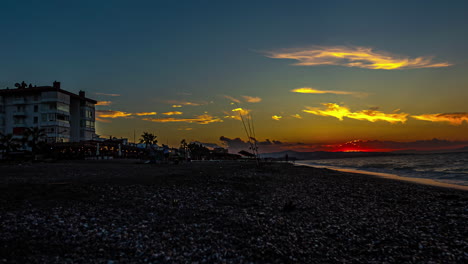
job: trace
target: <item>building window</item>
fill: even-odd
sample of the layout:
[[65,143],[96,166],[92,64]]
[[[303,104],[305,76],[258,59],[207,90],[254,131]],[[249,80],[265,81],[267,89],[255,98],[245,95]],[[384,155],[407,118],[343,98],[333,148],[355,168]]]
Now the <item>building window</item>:
[[38,122],[38,118],[36,115],[34,118],[34,124],[37,124]]
[[38,105],[34,105],[34,112],[38,112],[38,107],[39,109]]
[[21,105],[17,106],[17,112],[25,112],[25,106],[22,105],[20,106]]
[[34,97],[34,101],[39,101],[39,95],[35,94]]

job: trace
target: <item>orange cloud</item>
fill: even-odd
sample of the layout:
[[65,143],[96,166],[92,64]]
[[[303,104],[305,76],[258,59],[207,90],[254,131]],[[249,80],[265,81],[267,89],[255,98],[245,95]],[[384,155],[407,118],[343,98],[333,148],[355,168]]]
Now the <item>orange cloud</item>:
[[298,114],[294,114],[296,115],[290,115],[293,117],[298,119],[302,119],[302,116]]
[[133,113],[133,115],[140,116],[155,115],[158,113],[156,112],[140,112],[138,113]]
[[272,117],[273,120],[277,120],[278,121],[282,119],[282,116],[274,115]]
[[188,127],[186,128],[178,128],[177,130],[189,131],[194,129],[192,128]]
[[246,102],[253,103],[257,103],[262,101],[263,100],[259,97],[243,96],[242,96]]
[[130,113],[122,111],[110,110],[96,110],[97,116],[101,118],[118,118],[122,117],[127,118],[134,116],[139,116],[154,115],[158,113],[154,112],[146,112]]
[[217,122],[223,122],[223,120],[219,118],[206,114],[202,114],[204,115],[199,115],[194,117],[194,118],[149,118],[143,118],[143,120],[154,122],[166,123],[171,122],[183,122],[190,123],[207,124]]
[[308,87],[304,87],[300,88],[297,88],[290,91],[293,92],[297,93],[316,94],[328,94],[347,95],[352,95],[362,97],[367,96],[367,94],[365,93],[356,92],[340,91],[324,90],[320,90]]
[[464,121],[468,123],[468,113],[464,112],[461,112],[457,113],[446,113],[432,114],[414,115],[410,117],[420,120],[435,122],[447,122],[453,125],[461,125]]
[[366,120],[371,122],[382,121],[393,123],[401,122],[402,123],[406,122],[408,114],[404,113],[400,113],[386,114],[375,109],[363,110],[356,112],[351,112],[349,108],[332,103],[324,103],[325,109],[314,108],[310,107],[306,107],[307,109],[303,110],[303,112],[323,116],[332,116],[337,118],[342,121],[344,117],[360,120]]
[[104,119],[97,117],[94,119],[99,122],[107,123],[111,123],[111,121],[107,119]]
[[181,115],[184,113],[182,112],[176,111],[173,111],[169,112],[161,113],[164,115]]
[[114,94],[100,93],[94,93],[97,95],[111,96],[114,97],[120,96],[120,94]]
[[349,67],[354,67],[370,69],[383,69],[387,70],[402,69],[430,68],[447,67],[453,65],[447,62],[433,62],[433,57],[428,56],[424,57],[410,58],[407,56],[401,56],[379,51],[373,51],[372,48],[355,46],[315,46],[305,49],[287,49],[280,51],[269,52],[266,57],[282,59],[291,59],[299,61],[293,65],[306,66],[329,65],[337,65]]
[[99,106],[108,106],[112,104],[112,102],[110,101],[98,101],[96,105]]
[[172,105],[173,108],[180,108],[183,106],[181,105]]
[[96,110],[97,116],[103,118],[115,118],[124,117],[128,117],[132,115],[132,113],[129,113],[121,111],[107,110]]

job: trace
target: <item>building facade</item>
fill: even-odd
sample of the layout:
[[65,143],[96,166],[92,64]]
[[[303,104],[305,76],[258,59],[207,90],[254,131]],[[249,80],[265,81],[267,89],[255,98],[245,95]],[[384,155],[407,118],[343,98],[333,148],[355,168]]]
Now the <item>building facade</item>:
[[52,86],[27,86],[24,82],[21,84],[16,84],[16,89],[0,89],[0,132],[4,134],[12,134],[17,138],[21,138],[26,128],[31,127],[38,127],[45,130],[47,143],[62,142],[76,142],[90,140],[96,138],[95,129],[95,106],[97,101],[85,97],[85,92],[80,91],[78,95],[61,89],[60,82],[54,82]]

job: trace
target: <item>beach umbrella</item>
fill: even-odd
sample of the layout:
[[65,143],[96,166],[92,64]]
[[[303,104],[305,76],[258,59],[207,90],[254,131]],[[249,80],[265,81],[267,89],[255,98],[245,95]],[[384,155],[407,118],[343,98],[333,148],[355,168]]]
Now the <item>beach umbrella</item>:
[[99,148],[100,148],[99,143],[97,143],[96,150],[96,156],[99,156],[100,155]]

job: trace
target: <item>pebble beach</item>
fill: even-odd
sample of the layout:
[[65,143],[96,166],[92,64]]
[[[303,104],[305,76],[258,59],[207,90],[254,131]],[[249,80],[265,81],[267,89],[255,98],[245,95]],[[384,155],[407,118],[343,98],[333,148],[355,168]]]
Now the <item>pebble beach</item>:
[[133,161],[79,161],[56,163],[0,164],[0,263],[273,263],[468,263],[468,191],[419,184],[350,173],[278,163],[263,164],[259,167],[250,162],[197,162],[181,164],[139,164]]

